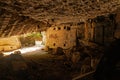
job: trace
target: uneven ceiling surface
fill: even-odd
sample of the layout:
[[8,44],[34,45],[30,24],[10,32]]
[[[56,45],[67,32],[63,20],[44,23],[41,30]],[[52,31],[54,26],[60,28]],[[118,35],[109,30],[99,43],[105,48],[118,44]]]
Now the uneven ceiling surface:
[[101,15],[105,15],[111,13],[115,13],[118,11],[120,11],[120,0],[0,0],[0,36],[4,37],[5,36],[17,35],[22,34],[29,32],[39,31],[41,31],[37,29],[39,28],[45,29],[45,28],[50,26],[53,24],[68,23],[72,22],[74,23],[86,21],[89,18],[93,18]]
[[29,16],[29,17],[39,21],[44,20],[55,20],[68,21],[70,20],[75,21],[77,20],[81,21],[87,18],[95,17],[99,15],[102,15],[114,12],[116,10],[120,7],[120,0],[0,0],[0,8],[8,11],[12,13],[20,15]]

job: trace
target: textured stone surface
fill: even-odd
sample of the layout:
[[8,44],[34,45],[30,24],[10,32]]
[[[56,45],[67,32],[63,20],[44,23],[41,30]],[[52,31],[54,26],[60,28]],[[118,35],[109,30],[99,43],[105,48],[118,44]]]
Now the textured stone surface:
[[42,19],[46,20],[59,18],[65,18],[65,19],[69,17],[78,18],[83,17],[81,18],[86,17],[93,17],[97,15],[105,14],[115,11],[119,6],[119,2],[120,4],[119,0],[76,0],[78,1],[74,0],[18,0],[20,1],[16,0],[9,0],[3,1],[4,0],[0,1],[0,2],[2,5],[0,6],[1,8],[6,10],[10,12],[16,13],[16,14],[28,16],[37,20],[44,20]]
[[0,51],[9,51],[20,48],[21,46],[21,44],[18,38],[16,37],[10,37],[8,38],[0,38]]
[[86,21],[89,18],[94,18],[101,15],[106,15],[110,13],[115,13],[119,12],[120,5],[120,1],[118,0],[1,0],[0,3],[1,4],[0,7],[0,35],[1,37],[15,35],[23,34],[25,33],[37,31],[42,31],[49,27],[53,24],[70,23],[72,23],[71,22],[76,24],[77,23]]
[[59,25],[61,26],[55,26],[48,29],[46,33],[46,46],[49,46],[51,48],[55,48],[60,47],[64,49],[68,49],[71,48],[71,47],[76,45],[76,28],[72,26],[65,26]]

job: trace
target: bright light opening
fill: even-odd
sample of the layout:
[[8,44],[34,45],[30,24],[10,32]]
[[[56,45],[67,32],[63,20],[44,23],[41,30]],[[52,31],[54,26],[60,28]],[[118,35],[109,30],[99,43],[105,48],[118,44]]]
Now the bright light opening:
[[[14,37],[6,38],[5,39],[5,40],[0,40],[0,41],[4,41],[4,43],[0,49],[3,53],[4,55],[4,56],[12,54],[14,54],[15,51],[20,51],[21,54],[32,52],[40,50],[44,50],[45,46],[44,48],[46,37],[45,31],[41,32],[40,34],[40,32],[36,32],[30,33],[15,37],[14,39]],[[16,43],[17,45],[16,41],[17,43],[16,38],[19,40],[20,44],[19,47],[16,47]],[[6,46],[3,46],[5,44],[8,44],[6,48]],[[9,44],[7,43],[5,42],[9,42]],[[6,39],[8,41],[5,41]],[[15,45],[16,48],[14,48]],[[4,47],[3,51],[2,49]],[[21,49],[18,48],[22,47],[21,48]],[[0,42],[1,43],[3,43],[3,42]],[[10,50],[9,48],[10,46]],[[13,43],[15,44],[12,44]]]
[[12,54],[16,51],[20,51],[22,55],[23,54],[30,52],[34,52],[35,51],[44,49],[46,47],[43,45],[39,45],[41,46],[36,46],[23,48],[15,50],[9,52],[5,52],[3,53],[5,57],[6,56]]

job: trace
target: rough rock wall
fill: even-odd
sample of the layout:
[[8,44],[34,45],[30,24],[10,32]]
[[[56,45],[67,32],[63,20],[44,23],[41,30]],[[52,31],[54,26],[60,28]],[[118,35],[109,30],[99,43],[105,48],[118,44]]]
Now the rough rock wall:
[[[110,14],[106,16],[105,15],[103,16],[99,16],[95,18],[91,19],[89,19],[85,22],[76,23],[78,22],[75,23],[77,24],[71,23],[73,24],[67,23],[70,25],[74,25],[77,27],[72,26],[70,31],[65,29],[65,27],[69,27],[65,25],[60,26],[58,25],[57,25],[53,27],[50,27],[47,31],[47,41],[46,45],[52,48],[62,47],[63,48],[67,48],[72,46],[74,46],[69,44],[72,43],[70,44],[76,43],[74,44],[78,44],[79,40],[84,40],[93,42],[101,44],[107,45],[113,41],[114,40],[114,36],[116,24],[116,20],[115,19],[116,15],[114,14]],[[73,43],[72,41],[70,43],[70,40],[72,40],[73,39]],[[71,30],[74,30],[73,33]],[[77,29],[75,30],[73,29]]]
[[21,46],[21,44],[18,38],[16,37],[10,37],[8,38],[0,38],[0,51],[9,51],[20,48]]
[[46,46],[47,46],[51,48],[55,48],[60,47],[64,49],[67,49],[71,47],[76,45],[76,30],[75,26],[63,25],[56,25],[55,27],[51,27],[47,30],[46,35],[47,35],[46,38]]
[[102,44],[106,44],[111,42],[112,41],[113,41],[116,24],[115,26],[116,22],[115,21],[115,16],[110,14],[111,15],[105,16],[99,16],[93,19],[86,21],[85,25],[86,23],[85,28],[85,40],[91,41]]
[[80,22],[76,24],[77,28],[77,39],[84,39],[85,35],[84,32],[85,34],[85,23],[84,22]]

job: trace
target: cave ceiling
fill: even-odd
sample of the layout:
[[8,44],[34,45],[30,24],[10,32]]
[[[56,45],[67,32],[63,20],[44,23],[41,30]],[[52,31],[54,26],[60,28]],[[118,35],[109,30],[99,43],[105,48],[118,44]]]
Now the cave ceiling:
[[17,14],[20,16],[27,16],[35,20],[40,21],[50,21],[48,22],[56,21],[56,23],[63,22],[79,21],[83,21],[89,18],[93,18],[100,15],[104,15],[115,12],[120,6],[120,0],[0,0],[0,8],[12,13]]
[[[0,0],[0,36],[7,36],[23,34],[25,33],[44,30],[46,29],[46,26],[49,27],[52,25],[56,24],[67,23],[71,23],[83,22],[90,18],[94,18],[98,16],[105,15],[112,13],[115,13],[120,12],[120,0]],[[2,18],[6,17],[5,18],[5,19]]]

